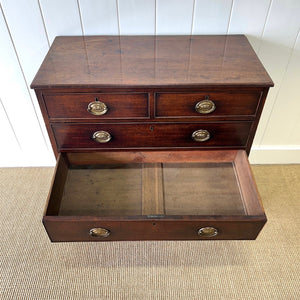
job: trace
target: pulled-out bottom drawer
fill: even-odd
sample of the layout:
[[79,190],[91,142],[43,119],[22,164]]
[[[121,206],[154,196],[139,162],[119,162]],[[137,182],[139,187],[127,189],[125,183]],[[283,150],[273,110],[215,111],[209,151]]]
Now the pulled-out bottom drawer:
[[62,153],[59,157],[43,221],[51,241],[101,241],[124,240],[176,240],[255,239],[265,223],[266,219],[252,175],[246,154],[243,150],[220,151],[186,151],[104,152],[82,153]]

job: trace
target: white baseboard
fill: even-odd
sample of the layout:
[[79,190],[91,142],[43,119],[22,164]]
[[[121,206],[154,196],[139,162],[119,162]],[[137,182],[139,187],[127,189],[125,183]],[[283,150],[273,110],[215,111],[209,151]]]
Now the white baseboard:
[[[278,147],[274,146],[270,147],[261,147],[253,146],[249,158],[250,164],[300,164],[300,146],[296,146]],[[1,153],[0,158],[0,167],[27,167],[50,166],[54,167],[55,163],[55,159],[52,150],[44,151],[39,152],[34,154],[30,152],[20,151],[16,151],[12,150],[5,153]]]
[[0,153],[0,167],[47,167],[51,166],[51,167],[55,166],[56,161],[52,150],[44,151],[38,151],[34,153],[31,151],[23,151],[19,149],[12,149],[9,151],[3,151],[6,149],[2,149]]
[[298,146],[290,146],[282,147],[270,146],[266,147],[266,146],[257,147],[253,146],[251,151],[250,153],[249,160],[251,164],[300,164],[300,146],[296,145]]

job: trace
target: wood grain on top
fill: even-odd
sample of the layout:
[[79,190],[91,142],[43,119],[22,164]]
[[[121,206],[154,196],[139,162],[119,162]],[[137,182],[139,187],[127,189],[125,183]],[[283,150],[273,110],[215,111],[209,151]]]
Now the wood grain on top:
[[31,85],[32,88],[76,87],[114,87],[127,88],[134,87],[162,87],[217,86],[239,85],[248,86],[273,86],[273,82],[267,73],[251,47],[246,37],[242,35],[234,35],[212,36],[74,36],[56,37],[47,55]]

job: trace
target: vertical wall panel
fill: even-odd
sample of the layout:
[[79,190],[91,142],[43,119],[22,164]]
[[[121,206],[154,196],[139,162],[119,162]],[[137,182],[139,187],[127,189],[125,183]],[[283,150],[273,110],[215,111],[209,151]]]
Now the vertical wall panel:
[[194,22],[193,27],[193,34],[225,34],[227,33],[231,10],[233,0],[209,0],[211,1],[203,0],[195,0]]
[[65,1],[57,0],[40,0],[40,4],[50,44],[54,41],[55,36],[62,35],[81,35],[82,33],[80,18],[77,0],[63,0]]
[[[254,142],[257,145],[276,145],[278,142],[278,136],[286,133],[282,131],[280,132],[274,131],[264,138],[264,133],[267,129],[269,120],[272,113],[274,103],[278,93],[292,53],[292,49],[298,33],[300,25],[300,1],[296,0],[288,0],[284,1],[278,0],[273,0],[263,35],[261,46],[258,53],[259,57],[270,74],[276,85],[270,91],[263,112]],[[277,102],[285,101],[285,98],[278,98]],[[289,120],[289,115],[285,117]],[[271,117],[278,117],[275,115]]]
[[118,21],[118,14],[116,2],[115,0],[79,0],[83,29],[84,35],[115,35],[119,34]]
[[[43,147],[39,143],[43,143],[50,148],[50,144],[37,101],[34,92],[28,88],[47,52],[49,47],[42,19],[38,1],[32,0],[21,0],[15,1],[5,0],[1,0],[2,7],[15,49],[20,63],[21,69],[25,77],[27,87],[24,87],[24,83],[18,85],[18,81],[10,83],[16,85],[16,90],[20,92],[19,96],[26,94],[26,106],[31,102],[33,106],[33,111],[28,118],[27,123],[32,123],[31,128],[37,128],[33,131],[37,134],[36,143],[37,147]],[[7,47],[12,51],[11,55],[15,55],[13,47]],[[7,104],[7,100],[6,97],[1,99]],[[17,61],[16,64],[12,68],[18,67]],[[40,136],[42,136],[43,141],[40,142]],[[6,67],[10,67],[6,62]],[[28,89],[30,94],[28,96]]]
[[1,148],[5,148],[5,150],[15,149],[15,148],[19,149],[18,141],[17,140],[13,131],[13,129],[10,123],[1,99],[0,100],[0,140],[5,143],[5,147],[2,146]]
[[157,0],[156,9],[156,34],[191,34],[193,14],[194,0],[184,0],[186,1],[178,0]]
[[0,14],[0,80],[1,84],[0,95],[3,105],[9,117],[22,149],[31,149],[34,151],[35,147],[41,150],[46,150],[46,145],[44,141],[34,109],[29,95],[28,90],[17,59],[5,22],[2,14]]
[[270,0],[236,0],[233,2],[232,13],[228,33],[231,34],[235,34],[242,33],[246,34],[251,44],[255,51],[257,51],[259,47],[260,43],[260,38],[262,34],[270,5]]
[[4,13],[15,45],[18,53],[27,82],[30,84],[40,64],[48,50],[49,47],[38,3],[36,0],[20,0],[16,1],[6,0],[1,0]]
[[155,34],[155,0],[130,0],[132,1],[124,0],[119,0],[119,12],[120,30],[120,34],[128,35],[133,34],[133,35],[138,34]]
[[299,72],[300,68],[300,34],[298,34],[298,38],[297,40],[281,85],[275,99],[275,103],[264,136],[264,143],[274,145],[300,145],[300,109],[299,105],[300,101],[300,91],[299,87],[300,81],[300,76]]
[[15,153],[20,153],[20,149],[16,138],[11,125],[8,118],[1,100],[0,98],[0,133],[1,149],[0,162],[0,166],[7,166],[12,165],[12,161],[14,157],[12,154]]

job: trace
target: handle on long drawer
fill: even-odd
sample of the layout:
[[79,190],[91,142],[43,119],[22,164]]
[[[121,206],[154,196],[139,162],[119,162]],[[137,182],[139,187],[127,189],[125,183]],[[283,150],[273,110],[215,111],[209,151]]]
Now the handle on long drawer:
[[203,142],[209,140],[211,136],[209,132],[210,131],[208,131],[204,129],[201,129],[194,131],[192,135],[192,139],[197,142]]
[[218,234],[218,230],[216,228],[212,227],[203,227],[198,230],[198,235],[202,237],[212,237],[217,235]]
[[102,228],[91,228],[89,232],[90,236],[95,237],[108,237],[110,235],[110,231],[108,229]]
[[95,142],[102,143],[106,143],[110,141],[111,140],[111,136],[108,132],[104,131],[98,131],[94,132],[94,133],[92,137]]

